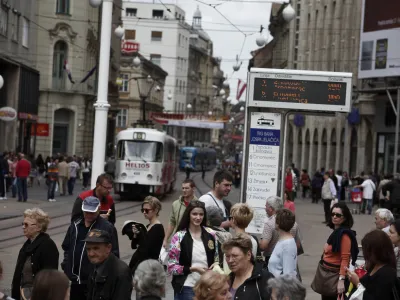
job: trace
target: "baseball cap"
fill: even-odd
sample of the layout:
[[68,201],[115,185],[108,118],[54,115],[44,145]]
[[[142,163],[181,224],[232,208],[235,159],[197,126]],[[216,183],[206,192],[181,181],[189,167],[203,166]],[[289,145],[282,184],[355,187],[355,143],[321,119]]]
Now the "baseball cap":
[[111,243],[111,238],[109,233],[103,230],[96,229],[92,229],[87,235],[84,241],[86,242],[93,243],[107,243],[107,244]]
[[87,212],[93,212],[91,213],[97,212],[100,205],[100,200],[97,198],[93,196],[90,196],[85,198],[82,204],[82,211]]

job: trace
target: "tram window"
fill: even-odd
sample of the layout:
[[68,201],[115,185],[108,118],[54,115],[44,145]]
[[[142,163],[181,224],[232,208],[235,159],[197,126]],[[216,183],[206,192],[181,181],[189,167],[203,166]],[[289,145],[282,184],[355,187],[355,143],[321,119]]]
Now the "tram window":
[[121,159],[132,161],[159,162],[163,162],[163,144],[159,142],[141,141],[122,141],[123,145],[121,145],[122,150],[117,153]]

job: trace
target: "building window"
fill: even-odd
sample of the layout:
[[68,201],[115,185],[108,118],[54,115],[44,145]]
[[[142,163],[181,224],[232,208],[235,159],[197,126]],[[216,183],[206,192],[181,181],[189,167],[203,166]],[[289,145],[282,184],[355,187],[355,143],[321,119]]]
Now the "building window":
[[12,40],[18,42],[19,40],[19,32],[20,28],[19,24],[20,20],[20,16],[19,16],[15,13],[13,13],[12,18],[13,18],[12,23],[12,32],[11,34]]
[[121,128],[125,128],[127,127],[128,117],[128,109],[122,109],[118,112],[116,120],[116,127]]
[[179,82],[178,84],[178,79],[176,79],[175,85],[175,89],[178,90],[178,86]]
[[163,17],[163,10],[153,10],[153,14],[152,15],[154,19],[162,19]]
[[64,64],[67,60],[68,55],[68,49],[67,44],[63,41],[59,41],[55,44],[54,48],[53,59],[53,67],[52,84],[54,89],[64,89],[65,87],[65,75]]
[[152,31],[151,34],[151,40],[154,41],[161,41],[162,39],[162,32],[160,31]]
[[27,49],[29,46],[29,20],[25,18],[23,18],[22,21],[23,21],[22,30],[22,46],[26,47]]
[[0,4],[0,34],[6,36],[7,36],[8,20],[8,9]]
[[119,86],[119,91],[122,92],[129,92],[129,74],[121,74],[120,77],[122,79],[122,83],[120,87]]
[[161,55],[157,54],[150,54],[150,61],[159,66],[161,65]]
[[125,35],[124,39],[127,40],[135,40],[136,38],[136,30],[125,30]]
[[181,45],[181,34],[179,34],[178,41],[179,48]]
[[137,15],[137,9],[135,8],[126,8],[126,16],[129,17],[136,17]]
[[57,0],[57,4],[56,13],[59,14],[69,14],[69,7],[70,5],[69,0]]

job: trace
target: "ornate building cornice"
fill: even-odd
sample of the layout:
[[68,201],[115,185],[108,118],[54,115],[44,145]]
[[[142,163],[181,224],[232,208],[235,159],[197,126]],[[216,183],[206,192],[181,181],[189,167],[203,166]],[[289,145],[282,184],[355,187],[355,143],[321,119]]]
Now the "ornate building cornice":
[[54,28],[49,30],[49,34],[52,39],[58,36],[59,36],[60,32],[64,31],[66,34],[70,39],[73,42],[76,38],[78,34],[77,32],[73,31],[72,27],[69,24],[62,22],[58,23],[57,23]]

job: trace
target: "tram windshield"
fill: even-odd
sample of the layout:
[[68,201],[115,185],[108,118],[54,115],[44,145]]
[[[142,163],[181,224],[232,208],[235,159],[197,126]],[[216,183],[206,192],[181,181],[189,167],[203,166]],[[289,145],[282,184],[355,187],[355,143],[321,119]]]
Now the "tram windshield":
[[147,141],[121,141],[118,143],[117,154],[117,159],[124,160],[132,161],[153,162],[162,162],[163,158],[163,145],[161,142]]
[[182,159],[186,160],[190,160],[193,156],[193,152],[187,151],[182,151]]

